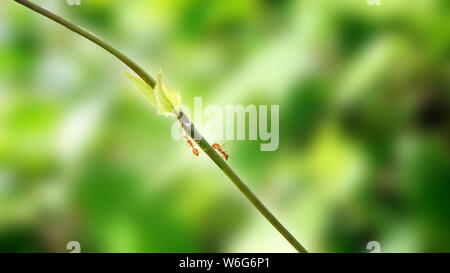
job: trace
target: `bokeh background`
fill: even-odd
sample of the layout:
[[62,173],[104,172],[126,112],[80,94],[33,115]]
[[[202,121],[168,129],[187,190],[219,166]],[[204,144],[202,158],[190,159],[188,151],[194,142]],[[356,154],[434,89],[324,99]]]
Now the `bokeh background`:
[[[202,96],[204,104],[280,105],[280,147],[274,152],[260,152],[260,141],[228,141],[232,167],[308,250],[315,252],[366,252],[367,242],[374,240],[380,242],[382,252],[450,252],[450,136],[449,107],[450,73],[450,2],[445,0],[381,0],[381,6],[371,6],[364,0],[226,0],[135,0],[131,1],[81,0],[81,6],[70,6],[63,0],[40,0],[35,2],[94,32],[141,64],[153,76],[162,68],[168,85],[181,90],[183,103],[192,109],[194,96]],[[95,45],[16,3],[10,0],[0,2],[0,252],[66,252],[67,241],[79,241],[83,252],[289,252],[294,251],[250,204],[215,165],[203,153],[196,159],[183,142],[171,139],[172,120],[156,115],[155,111],[134,89],[122,73],[128,68]]]

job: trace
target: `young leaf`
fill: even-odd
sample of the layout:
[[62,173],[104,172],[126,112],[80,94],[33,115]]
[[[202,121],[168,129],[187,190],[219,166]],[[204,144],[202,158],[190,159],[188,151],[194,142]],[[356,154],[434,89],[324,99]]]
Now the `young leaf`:
[[157,78],[157,82],[155,88],[155,95],[157,103],[156,106],[158,113],[163,115],[170,116],[175,116],[179,112],[181,101],[180,93],[163,84],[161,78],[163,73],[160,71]]
[[125,75],[129,78],[132,83],[141,94],[156,108],[157,108],[157,102],[155,96],[154,90],[146,83],[141,79],[136,77],[130,73],[124,72]]

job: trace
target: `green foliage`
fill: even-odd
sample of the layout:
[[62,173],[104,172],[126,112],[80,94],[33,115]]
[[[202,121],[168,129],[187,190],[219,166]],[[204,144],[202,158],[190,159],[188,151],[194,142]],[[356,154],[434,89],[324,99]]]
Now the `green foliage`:
[[[192,108],[193,96],[202,96],[205,104],[280,105],[280,148],[273,152],[259,152],[259,141],[227,141],[232,164],[255,191],[274,208],[293,233],[313,251],[364,252],[367,241],[379,240],[383,251],[416,252],[450,250],[449,235],[449,140],[448,43],[450,39],[449,0],[403,1],[382,1],[382,6],[369,6],[366,1],[332,0],[276,1],[277,7],[270,1],[213,1],[203,0],[169,1],[115,1],[91,0],[78,7],[61,4],[57,10],[128,53],[155,76],[161,67],[174,83],[183,88],[183,103]],[[63,251],[67,241],[79,239],[83,251],[161,251],[238,252],[251,251],[284,252],[293,250],[253,210],[203,154],[195,159],[182,141],[176,142],[167,137],[172,123],[148,112],[153,110],[137,99],[124,77],[113,77],[124,67],[99,49],[45,19],[37,17],[13,1],[0,1],[0,180],[0,251]],[[78,109],[94,122],[92,128],[76,122]],[[75,141],[78,153],[65,154],[64,150],[73,146]],[[67,126],[70,138],[59,132]],[[92,103],[96,112],[84,108]],[[44,234],[45,229],[58,236]],[[172,231],[178,236],[170,241]]]

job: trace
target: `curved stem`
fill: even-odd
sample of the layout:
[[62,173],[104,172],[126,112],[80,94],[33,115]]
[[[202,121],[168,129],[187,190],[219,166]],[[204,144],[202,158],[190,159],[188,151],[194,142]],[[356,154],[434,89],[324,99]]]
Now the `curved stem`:
[[53,13],[48,10],[41,7],[29,1],[25,0],[14,0],[17,2],[52,20],[61,25],[93,42],[107,51],[119,59],[137,74],[150,86],[154,88],[156,82],[144,69],[134,62],[128,57],[117,50],[92,33],[80,27]]
[[[183,128],[190,137],[196,141],[199,146],[229,178],[244,195],[258,210],[282,235],[299,253],[307,253],[307,251],[295,238],[277,219],[263,204],[221,157],[201,135],[183,112],[178,112],[178,119]],[[13,0],[46,17],[95,43],[119,59],[137,74],[150,86],[154,88],[156,82],[145,70],[126,56],[105,42],[95,35],[84,29],[49,11],[27,0]]]

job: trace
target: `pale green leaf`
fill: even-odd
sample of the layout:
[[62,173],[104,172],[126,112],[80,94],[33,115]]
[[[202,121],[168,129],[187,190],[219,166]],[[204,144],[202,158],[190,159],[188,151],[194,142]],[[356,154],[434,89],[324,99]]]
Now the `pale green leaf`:
[[161,70],[158,75],[157,82],[154,90],[146,83],[141,79],[134,76],[124,71],[124,73],[130,80],[137,89],[157,110],[159,114],[167,116],[176,116],[179,111],[181,103],[181,98],[179,92],[178,92],[163,84],[161,80]]
[[158,114],[169,116],[175,116],[179,111],[181,103],[181,98],[179,93],[171,88],[163,84],[161,78],[161,70],[158,75],[157,82],[155,87],[156,107],[158,111]]
[[141,79],[136,77],[130,73],[124,72],[124,73],[130,80],[137,90],[156,108],[157,108],[157,102],[155,96],[154,90],[146,83]]

